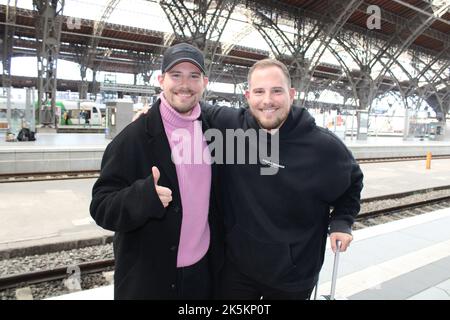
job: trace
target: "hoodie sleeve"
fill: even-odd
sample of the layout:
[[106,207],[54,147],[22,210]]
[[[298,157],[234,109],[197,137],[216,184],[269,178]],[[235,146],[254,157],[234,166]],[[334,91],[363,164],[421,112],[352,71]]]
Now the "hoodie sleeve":
[[140,179],[137,178],[134,169],[136,165],[135,156],[136,154],[133,149],[133,140],[126,143],[118,143],[114,141],[109,144],[104,153],[102,161],[100,177],[93,186],[90,208],[91,215],[98,225],[108,230],[119,232],[128,232],[143,226],[150,218],[162,218],[165,213],[165,209],[158,196],[155,189],[153,177],[150,171],[148,178]]
[[206,104],[201,103],[201,107],[203,115],[209,126],[209,127],[223,131],[227,129],[236,129],[242,127],[243,117],[246,109],[242,108],[236,108],[220,106],[213,106]]
[[330,233],[336,232],[351,233],[351,228],[357,215],[360,210],[360,196],[363,185],[363,174],[359,166],[348,149],[344,146],[349,157],[348,171],[347,176],[349,180],[349,186],[336,200],[331,203],[333,210],[331,213],[330,229],[329,230]]

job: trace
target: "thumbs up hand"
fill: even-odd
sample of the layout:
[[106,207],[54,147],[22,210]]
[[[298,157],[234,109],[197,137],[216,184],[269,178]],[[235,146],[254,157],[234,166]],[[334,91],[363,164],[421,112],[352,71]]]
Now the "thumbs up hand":
[[155,185],[155,189],[157,193],[160,200],[164,207],[167,207],[172,200],[172,191],[168,188],[161,186],[158,185],[158,181],[160,177],[160,173],[158,168],[154,166],[152,168],[152,173],[154,180]]

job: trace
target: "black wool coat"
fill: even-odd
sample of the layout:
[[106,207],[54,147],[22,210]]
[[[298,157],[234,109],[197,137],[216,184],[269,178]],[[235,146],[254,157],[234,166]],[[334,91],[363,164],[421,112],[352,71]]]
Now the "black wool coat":
[[[99,226],[115,232],[114,241],[115,268],[114,283],[114,299],[177,299],[176,289],[177,256],[183,211],[177,179],[175,166],[171,159],[171,150],[164,129],[159,109],[160,101],[159,99],[146,114],[130,124],[107,146],[102,160],[100,177],[93,186],[90,210],[92,216]],[[223,220],[218,211],[216,203],[217,181],[216,168],[212,164],[212,185],[210,199],[209,219],[211,239],[208,253],[214,288],[217,283],[224,256],[223,237]],[[172,200],[168,207],[164,208],[155,190],[152,172],[152,166],[158,167],[161,174],[158,184],[172,189]],[[201,114],[203,132],[208,128]]]

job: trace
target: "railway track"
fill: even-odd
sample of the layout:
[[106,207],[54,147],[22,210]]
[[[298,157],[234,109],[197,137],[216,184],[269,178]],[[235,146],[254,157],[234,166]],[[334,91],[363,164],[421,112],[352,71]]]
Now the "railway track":
[[[71,171],[67,172],[57,172],[35,173],[11,174],[0,174],[0,183],[16,182],[43,181],[60,180],[77,179],[98,178],[100,171]],[[413,157],[392,157],[369,159],[358,159],[358,163],[375,163],[392,162],[413,161],[417,161],[426,160],[426,156],[415,156]],[[433,159],[450,159],[450,155],[443,155],[441,156],[433,156]]]
[[17,274],[4,277],[0,277],[0,291],[11,288],[17,288],[22,286],[36,284],[50,281],[66,279],[78,271],[83,275],[87,274],[104,272],[114,267],[114,259],[103,259],[105,260],[100,260],[78,264],[76,266],[70,265],[66,267],[62,267],[46,270]]
[[[361,164],[362,163],[373,163],[392,162],[413,161],[419,161],[423,160],[424,161],[426,160],[426,156],[408,156],[406,157],[391,157],[379,158],[357,159],[357,162]],[[450,155],[434,155],[433,154],[432,159],[450,159]]]
[[379,196],[367,198],[361,200],[361,204],[375,202],[377,201],[390,200],[402,199],[413,195],[425,194],[436,191],[443,191],[450,190],[450,185],[442,185],[444,186],[433,187],[415,190],[411,191],[407,191],[398,193]]
[[404,204],[376,210],[360,213],[355,220],[354,229],[355,230],[380,224],[386,223],[397,220],[426,213],[440,209],[450,208],[450,196],[444,196],[416,202],[409,204]]
[[4,175],[0,175],[0,183],[22,182],[43,181],[63,180],[78,179],[98,178],[101,171],[75,171],[73,172],[60,172],[38,173],[29,173],[9,175],[10,174]]

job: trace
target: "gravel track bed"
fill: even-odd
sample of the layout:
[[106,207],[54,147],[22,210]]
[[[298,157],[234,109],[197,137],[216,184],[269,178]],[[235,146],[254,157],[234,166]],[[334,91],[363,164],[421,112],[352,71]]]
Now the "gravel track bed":
[[400,198],[382,200],[378,201],[368,202],[367,203],[363,202],[361,205],[361,212],[359,213],[364,213],[376,210],[380,210],[386,208],[402,205],[404,205],[415,202],[428,200],[432,199],[446,196],[450,196],[450,189],[445,190],[433,191],[425,193],[421,193]]
[[[74,289],[75,287],[69,284],[64,280],[57,280],[48,282],[26,286],[19,289],[27,288],[26,290],[30,289],[33,300],[39,300],[51,297],[59,296],[64,294],[68,294],[79,290]],[[108,285],[110,284],[101,273],[94,273],[96,274],[80,275],[80,284],[81,290],[86,290]],[[0,292],[0,300],[17,300],[16,292],[17,294],[17,288],[12,289],[7,289]]]
[[105,244],[107,245],[102,245],[69,250],[70,251],[64,251],[49,253],[42,255],[37,255],[13,258],[11,259],[0,260],[0,275],[3,276],[28,272],[35,271],[46,270],[55,268],[68,266],[69,264],[76,265],[81,263],[113,258],[112,244]]

